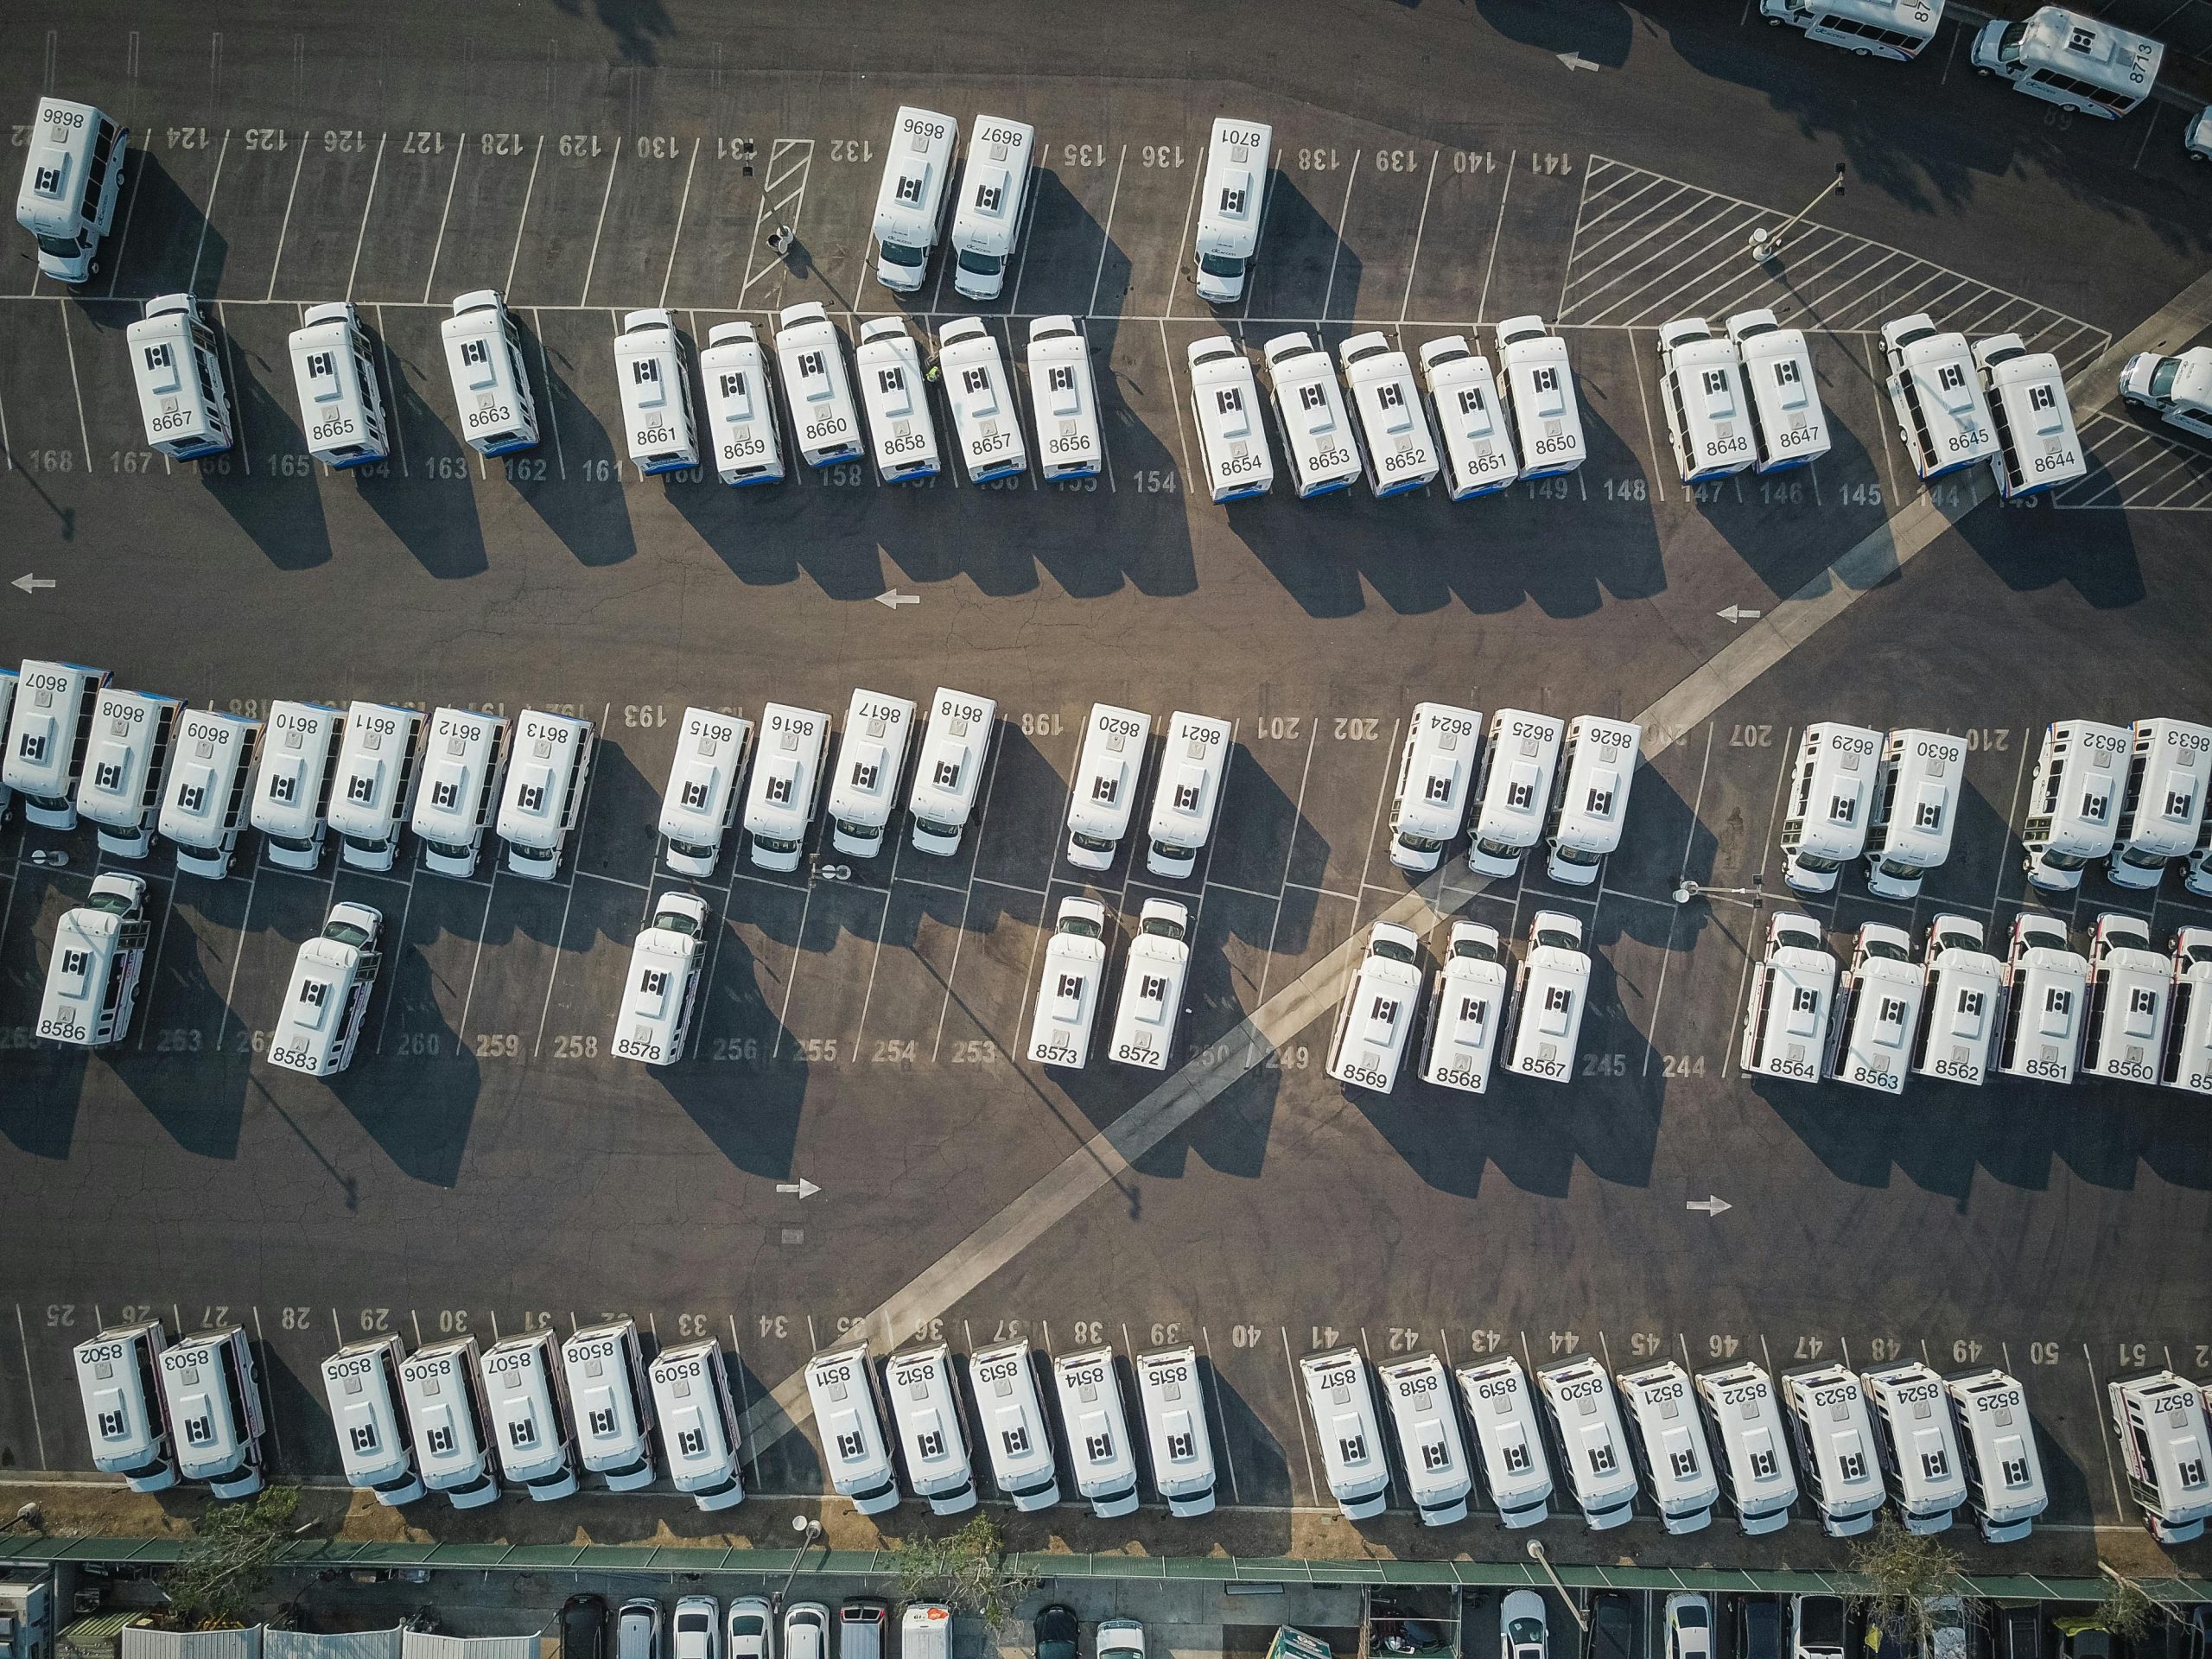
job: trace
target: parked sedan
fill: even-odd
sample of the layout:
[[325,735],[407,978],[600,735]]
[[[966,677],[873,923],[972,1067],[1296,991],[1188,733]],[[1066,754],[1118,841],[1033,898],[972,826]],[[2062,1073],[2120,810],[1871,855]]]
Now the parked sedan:
[[785,1611],[782,1628],[782,1659],[830,1659],[829,1608],[820,1602],[805,1601],[791,1604]]
[[561,1659],[605,1659],[607,1606],[603,1596],[587,1592],[570,1596],[561,1608],[557,1621]]
[[721,1659],[719,1624],[720,1605],[716,1598],[707,1595],[688,1595],[677,1601],[672,1624],[672,1659]]
[[1072,1609],[1062,1604],[1050,1604],[1039,1610],[1033,1623],[1035,1659],[1077,1659],[1078,1621]]
[[774,1659],[772,1609],[765,1597],[748,1596],[733,1599],[728,1605],[725,1624],[725,1653],[728,1659]]
[[1523,1589],[1509,1592],[1502,1600],[1500,1613],[1502,1659],[1548,1659],[1548,1614],[1542,1597],[1537,1592]]
[[662,1659],[663,1611],[657,1599],[639,1596],[625,1601],[620,1608],[616,1627],[615,1659]]

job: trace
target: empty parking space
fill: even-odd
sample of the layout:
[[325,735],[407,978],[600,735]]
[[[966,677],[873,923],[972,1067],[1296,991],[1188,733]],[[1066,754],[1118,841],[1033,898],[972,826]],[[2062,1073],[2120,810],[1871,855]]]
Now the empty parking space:
[[312,305],[353,296],[360,257],[367,248],[367,225],[384,183],[384,167],[395,146],[404,145],[408,136],[359,128],[327,128],[314,131],[297,171],[297,190],[289,190],[289,215],[271,271],[238,298],[270,297]]

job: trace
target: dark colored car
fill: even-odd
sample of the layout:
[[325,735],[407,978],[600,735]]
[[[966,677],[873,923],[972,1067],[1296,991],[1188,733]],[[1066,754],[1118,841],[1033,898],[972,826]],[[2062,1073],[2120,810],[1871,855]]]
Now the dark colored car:
[[1635,1659],[1637,1619],[1630,1598],[1624,1592],[1607,1591],[1592,1593],[1588,1606],[1589,1627],[1586,1650],[1590,1659]]
[[1735,1659],[1783,1659],[1788,1632],[1779,1601],[1770,1596],[1751,1595],[1738,1599],[1734,1611],[1733,1629]]
[[1078,1621],[1073,1610],[1063,1604],[1049,1604],[1037,1613],[1033,1624],[1036,1659],[1077,1659]]
[[582,1593],[570,1596],[563,1605],[557,1618],[561,1659],[605,1659],[607,1611],[606,1599],[595,1593]]
[[2000,1613],[1996,1659],[2045,1659],[2048,1652],[2048,1627],[2038,1604],[2008,1606]]

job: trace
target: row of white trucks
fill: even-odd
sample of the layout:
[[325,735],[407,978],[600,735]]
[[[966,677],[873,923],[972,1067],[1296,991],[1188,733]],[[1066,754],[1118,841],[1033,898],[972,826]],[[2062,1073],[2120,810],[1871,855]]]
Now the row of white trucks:
[[[2024,1540],[2050,1500],[2023,1384],[1994,1366],[1944,1377],[1917,1359],[1855,1372],[1836,1361],[1770,1375],[1748,1360],[1695,1375],[1668,1359],[1611,1376],[1593,1355],[1573,1356],[1528,1371],[1512,1355],[1491,1353],[1455,1369],[1429,1352],[1375,1366],[1356,1345],[1309,1354],[1297,1367],[1327,1490],[1349,1519],[1382,1513],[1395,1478],[1426,1526],[1466,1519],[1478,1478],[1503,1526],[1540,1525],[1560,1488],[1593,1531],[1624,1524],[1645,1499],[1670,1534],[1700,1531],[1725,1500],[1747,1535],[1780,1530],[1802,1496],[1831,1536],[1862,1534],[1887,1501],[1916,1534],[1942,1532],[1963,1507],[1994,1544]],[[348,1344],[322,1362],[322,1381],[347,1481],[395,1508],[439,1492],[458,1510],[491,1503],[506,1484],[543,1502],[574,1496],[588,1476],[615,1492],[667,1484],[711,1512],[744,1501],[741,1425],[721,1344],[710,1337],[649,1352],[632,1319],[620,1316],[562,1337],[545,1325],[480,1348],[468,1335],[407,1350],[396,1334]],[[942,1516],[974,1508],[982,1461],[1001,1497],[1025,1512],[1062,1503],[1061,1474],[1101,1518],[1137,1509],[1145,1475],[1172,1516],[1198,1517],[1216,1507],[1216,1460],[1198,1353],[1187,1344],[1122,1357],[1105,1346],[1051,1357],[1018,1338],[972,1352],[964,1372],[945,1344],[909,1345],[877,1360],[863,1339],[817,1353],[804,1372],[830,1488],[867,1516],[895,1508],[904,1488]],[[264,1484],[266,1421],[257,1359],[242,1327],[219,1325],[171,1342],[158,1320],[111,1326],[74,1349],[75,1372],[96,1467],[147,1493],[196,1480],[223,1499],[250,1496]],[[2152,1533],[2169,1544],[2196,1539],[2212,1510],[2205,1389],[2166,1370],[2111,1382],[2107,1402],[2133,1495]]]

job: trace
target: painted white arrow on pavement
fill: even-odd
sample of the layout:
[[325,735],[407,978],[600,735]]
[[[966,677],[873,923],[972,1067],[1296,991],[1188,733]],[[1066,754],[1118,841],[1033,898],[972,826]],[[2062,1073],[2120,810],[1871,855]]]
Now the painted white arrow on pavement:
[[1717,1216],[1732,1208],[1731,1204],[1715,1196],[1703,1200],[1692,1200],[1686,1203],[1686,1209],[1701,1211],[1711,1216]]
[[1732,605],[1715,613],[1717,616],[1733,624],[1741,620],[1757,620],[1763,613],[1758,609]]
[[875,601],[891,609],[907,605],[917,605],[921,601],[918,595],[900,594],[894,588],[875,596]]
[[1558,58],[1570,71],[1580,70],[1599,71],[1601,67],[1599,64],[1583,57],[1578,53],[1570,51],[1555,54]]
[[779,1194],[795,1194],[803,1200],[822,1190],[819,1186],[803,1178],[798,1182],[778,1184],[776,1190]]
[[40,578],[29,573],[13,580],[10,585],[28,594],[40,589],[51,589],[56,586],[55,579]]

